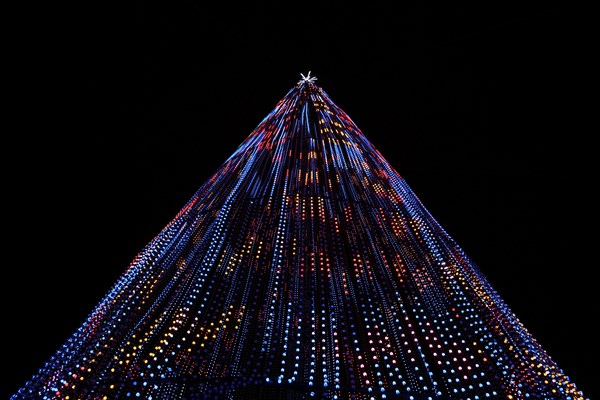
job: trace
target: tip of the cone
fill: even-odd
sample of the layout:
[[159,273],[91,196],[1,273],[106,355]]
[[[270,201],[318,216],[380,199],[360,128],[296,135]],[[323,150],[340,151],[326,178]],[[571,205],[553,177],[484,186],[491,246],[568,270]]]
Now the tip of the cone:
[[308,83],[313,83],[318,79],[314,76],[311,76],[311,71],[307,71],[309,72],[305,75],[301,73],[300,72],[301,78],[298,82],[300,85]]

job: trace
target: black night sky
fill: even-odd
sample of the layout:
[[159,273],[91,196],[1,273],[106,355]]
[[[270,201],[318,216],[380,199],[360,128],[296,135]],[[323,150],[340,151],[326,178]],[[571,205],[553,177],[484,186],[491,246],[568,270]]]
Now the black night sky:
[[72,335],[144,245],[160,232],[198,188],[219,167],[298,80],[310,70],[333,101],[346,112],[413,189],[431,213],[471,257],[533,336],[586,395],[595,398],[595,359],[597,310],[592,215],[589,192],[596,179],[592,177],[589,139],[579,126],[583,88],[574,82],[582,76],[580,56],[584,11],[572,5],[503,3],[485,6],[450,2],[445,6],[371,1],[352,6],[339,0],[281,6],[278,2],[209,5],[205,2],[187,0],[160,2],[138,0],[127,4],[89,3],[38,11],[22,30],[25,49],[10,80],[18,86],[8,114],[16,122],[11,143],[4,146],[5,254],[3,340],[4,372],[0,381],[1,398],[11,395]]

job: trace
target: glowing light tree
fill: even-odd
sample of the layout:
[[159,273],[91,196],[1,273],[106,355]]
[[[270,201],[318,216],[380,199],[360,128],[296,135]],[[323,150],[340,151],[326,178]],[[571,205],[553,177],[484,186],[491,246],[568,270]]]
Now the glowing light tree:
[[305,399],[584,399],[584,395],[534,339],[464,251],[437,222],[394,168],[383,158],[344,111],[335,104],[308,73],[283,98],[153,240],[144,247],[82,325],[11,399],[15,400],[80,399]]

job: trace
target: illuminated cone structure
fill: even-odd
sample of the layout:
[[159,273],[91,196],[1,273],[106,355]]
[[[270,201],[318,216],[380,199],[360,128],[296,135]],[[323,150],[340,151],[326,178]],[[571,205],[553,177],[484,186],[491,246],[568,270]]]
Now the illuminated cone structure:
[[12,399],[150,399],[154,400],[201,399],[584,399],[583,394],[540,346],[487,281],[476,265],[430,214],[404,180],[309,74],[298,82],[169,223],[141,252],[77,331]]

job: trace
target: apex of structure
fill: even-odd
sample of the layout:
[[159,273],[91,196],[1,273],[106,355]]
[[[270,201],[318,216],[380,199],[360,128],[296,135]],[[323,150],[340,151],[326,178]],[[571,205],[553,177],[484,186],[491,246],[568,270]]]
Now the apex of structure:
[[300,76],[301,74],[302,79],[298,81],[298,84],[302,85],[306,83],[314,83],[317,79],[316,77],[312,76],[312,77],[310,76],[311,72],[310,70],[305,77],[305,75],[301,73]]

